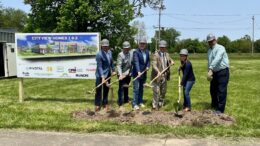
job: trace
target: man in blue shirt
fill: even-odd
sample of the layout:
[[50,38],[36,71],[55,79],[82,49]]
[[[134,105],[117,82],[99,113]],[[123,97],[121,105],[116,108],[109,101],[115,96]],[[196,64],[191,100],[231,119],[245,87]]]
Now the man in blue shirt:
[[134,78],[138,77],[138,79],[133,82],[133,98],[132,105],[134,110],[138,110],[140,105],[140,107],[145,107],[143,103],[143,85],[146,81],[147,75],[147,73],[141,74],[143,72],[149,69],[150,65],[150,62],[149,51],[146,47],[146,45],[147,43],[145,38],[141,38],[139,41],[139,48],[134,51],[133,56],[133,66],[132,75]]
[[227,88],[229,80],[229,60],[224,46],[217,44],[217,42],[216,38],[213,34],[209,34],[207,37],[208,45],[209,45],[208,54],[208,77],[207,77],[210,82],[210,92],[212,100],[211,106],[216,110],[216,113],[224,113],[225,109],[227,92]]
[[[106,84],[104,81],[111,76],[111,72],[112,70],[112,75],[115,75],[115,68],[113,62],[112,56],[112,52],[109,49],[109,42],[107,39],[103,39],[101,42],[101,49],[96,55],[97,68],[96,71],[95,76],[96,74],[96,86],[97,86],[102,83],[104,83],[104,84],[98,88],[96,89],[95,100],[95,111],[100,111],[101,107],[102,104],[107,111],[108,109],[108,98],[109,88],[107,85],[110,81],[109,79]],[[102,96],[102,87],[103,89],[103,99]]]

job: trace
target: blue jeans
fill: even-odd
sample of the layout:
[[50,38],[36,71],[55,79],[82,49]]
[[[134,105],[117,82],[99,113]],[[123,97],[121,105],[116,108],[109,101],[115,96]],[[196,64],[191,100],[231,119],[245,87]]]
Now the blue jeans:
[[[118,104],[120,107],[123,103],[127,103],[129,102],[128,89],[129,88],[125,88],[124,85],[128,85],[130,82],[131,78],[130,76],[126,76],[124,79],[119,81],[118,96]],[[124,99],[123,101],[123,97],[124,95]]]
[[186,85],[184,86],[183,87],[184,100],[183,107],[186,108],[186,107],[191,108],[191,107],[190,92],[194,83],[196,82],[194,81],[187,81]]
[[212,101],[211,106],[216,109],[216,110],[221,112],[224,113],[225,109],[227,93],[227,88],[229,80],[229,69],[227,68],[213,73],[213,79],[210,84],[210,90]]
[[133,82],[133,99],[132,104],[133,108],[135,106],[143,103],[143,85],[146,81],[146,77],[142,77],[140,78],[139,78]]

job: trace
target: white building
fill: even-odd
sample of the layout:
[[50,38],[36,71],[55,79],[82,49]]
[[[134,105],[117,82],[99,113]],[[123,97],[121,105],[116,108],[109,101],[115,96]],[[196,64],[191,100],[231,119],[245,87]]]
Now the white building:
[[16,71],[16,63],[15,46],[15,32],[14,30],[0,29],[0,78],[3,77],[5,77],[16,76],[17,72]]

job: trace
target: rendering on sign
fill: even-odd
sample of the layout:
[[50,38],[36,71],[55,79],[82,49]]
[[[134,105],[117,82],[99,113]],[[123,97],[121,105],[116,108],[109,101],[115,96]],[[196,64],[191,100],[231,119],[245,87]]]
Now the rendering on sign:
[[17,73],[17,77],[36,78],[75,78],[94,79],[95,77],[96,64],[95,57],[96,53],[99,51],[100,33],[17,33],[15,37],[16,41]]

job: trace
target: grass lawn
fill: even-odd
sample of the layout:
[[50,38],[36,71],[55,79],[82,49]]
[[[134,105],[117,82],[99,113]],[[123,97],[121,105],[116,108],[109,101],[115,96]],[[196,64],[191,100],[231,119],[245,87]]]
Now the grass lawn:
[[[92,122],[90,121],[78,120],[71,118],[71,112],[78,110],[83,110],[88,107],[93,109],[94,95],[85,95],[85,90],[91,90],[94,85],[94,80],[51,79],[25,79],[25,93],[27,97],[23,103],[18,103],[18,79],[4,79],[0,80],[0,128],[10,128],[29,129],[55,131],[95,132],[131,133],[138,134],[167,134],[181,136],[207,136],[211,135],[218,136],[229,136],[233,137],[240,136],[245,136],[260,137],[260,80],[258,79],[260,74],[260,55],[253,56],[244,54],[230,54],[230,81],[229,83],[226,113],[234,117],[237,121],[235,125],[229,126],[216,126],[210,125],[201,127],[187,126],[170,127],[158,124],[150,125],[127,124],[104,121]],[[207,69],[207,65],[206,54],[192,55],[191,60],[197,80],[191,92],[192,109],[197,110],[209,109],[210,105],[209,83],[206,79]],[[168,82],[167,105],[162,109],[169,111],[174,110],[172,102],[176,102],[178,95],[177,90],[177,69],[179,65],[179,61],[177,61],[177,56],[173,55],[176,61],[176,65],[171,70],[171,81]],[[147,108],[151,107],[152,89],[145,89],[144,97]],[[116,85],[114,93],[116,96]],[[129,93],[132,97],[132,92]]]

